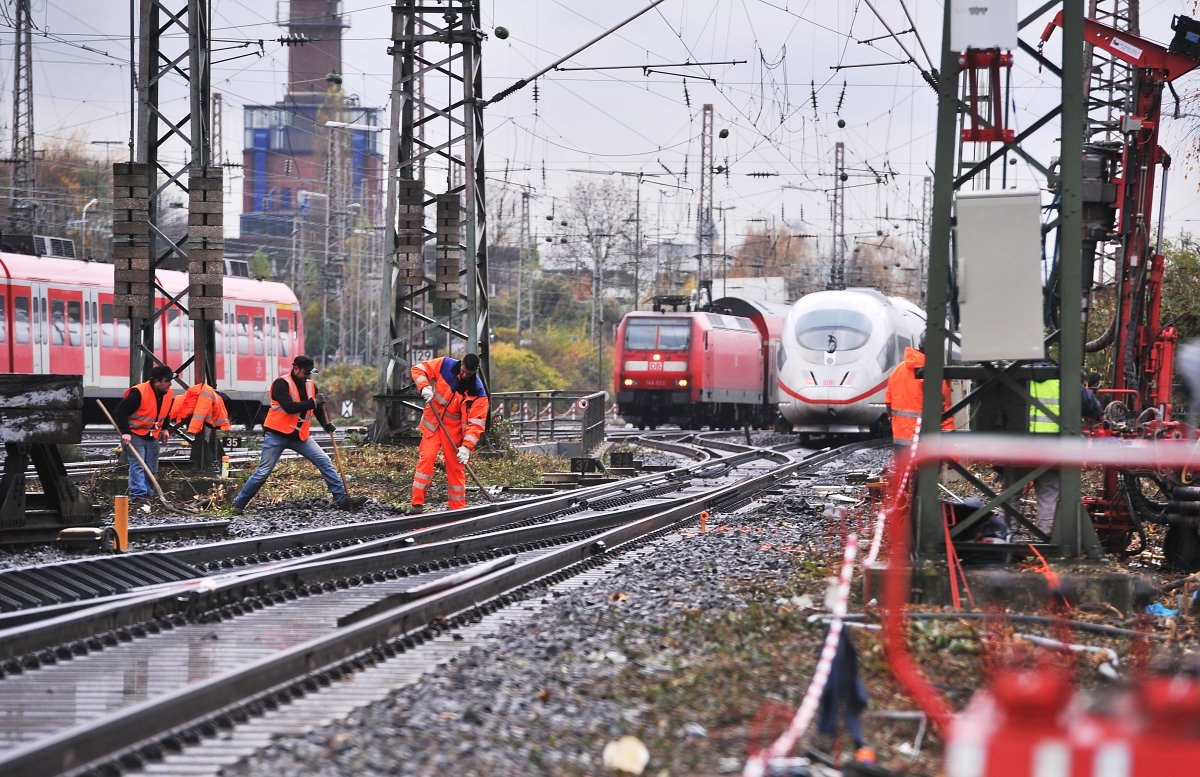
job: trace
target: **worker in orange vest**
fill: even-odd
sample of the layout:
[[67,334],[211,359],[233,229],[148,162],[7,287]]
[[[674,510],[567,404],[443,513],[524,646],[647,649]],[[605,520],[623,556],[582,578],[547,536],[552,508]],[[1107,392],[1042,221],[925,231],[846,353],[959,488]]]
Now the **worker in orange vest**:
[[[888,410],[891,424],[893,446],[896,453],[911,444],[922,414],[923,394],[923,380],[916,377],[916,370],[924,367],[926,359],[923,338],[916,347],[906,347],[903,360],[893,370],[889,377],[885,393],[885,404]],[[951,403],[950,383],[942,381],[943,412],[949,410]],[[952,431],[954,427],[953,418],[948,416],[941,422],[942,431]]]
[[411,368],[411,375],[425,403],[420,423],[421,438],[418,461],[414,474],[409,514],[423,513],[427,489],[431,483],[438,453],[442,450],[447,479],[448,508],[452,510],[466,507],[466,490],[465,467],[486,427],[489,405],[488,394],[478,374],[480,361],[475,353],[467,353],[461,361],[447,356],[418,363]]
[[[146,381],[130,387],[114,411],[114,420],[122,436],[122,443],[138,453],[149,472],[156,475],[158,470],[160,444],[169,441],[169,432],[166,426],[175,398],[171,388],[174,372],[169,366],[158,365],[152,368]],[[128,494],[132,505],[141,500],[148,500],[151,494],[151,486],[145,470],[134,455],[129,457]]]
[[199,383],[190,387],[179,400],[175,402],[172,417],[173,422],[178,424],[188,419],[187,433],[197,435],[207,427],[226,431],[231,428],[228,411],[222,397],[215,388],[205,383]]
[[328,420],[323,399],[309,377],[316,372],[315,363],[310,357],[301,355],[294,358],[292,369],[273,381],[270,392],[271,404],[263,424],[264,436],[260,464],[234,498],[232,505],[232,513],[239,516],[265,483],[285,449],[293,450],[315,465],[321,473],[332,495],[335,507],[342,510],[353,511],[365,504],[365,497],[350,497],[342,480],[329,457],[309,435],[314,416],[327,433],[334,434],[335,428]]

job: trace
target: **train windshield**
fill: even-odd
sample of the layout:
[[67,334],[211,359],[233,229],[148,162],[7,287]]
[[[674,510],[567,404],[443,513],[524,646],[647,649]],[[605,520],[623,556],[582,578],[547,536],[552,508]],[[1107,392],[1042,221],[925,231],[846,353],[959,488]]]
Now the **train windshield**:
[[690,322],[686,320],[675,320],[667,319],[661,320],[635,319],[627,322],[625,332],[624,349],[629,350],[662,350],[669,351],[686,350],[689,345]]
[[867,343],[871,333],[871,323],[868,317],[858,312],[844,309],[824,309],[811,311],[802,315],[796,322],[794,331],[798,342],[804,348],[831,353],[861,348]]

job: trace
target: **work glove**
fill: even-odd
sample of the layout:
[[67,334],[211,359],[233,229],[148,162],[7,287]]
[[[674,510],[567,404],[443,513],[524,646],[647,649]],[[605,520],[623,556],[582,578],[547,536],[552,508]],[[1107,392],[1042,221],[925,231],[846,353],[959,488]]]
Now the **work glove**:
[[323,427],[325,432],[332,435],[336,430],[336,426],[332,424],[327,424]]
[[170,432],[166,429],[162,429],[159,435],[158,440],[161,444],[165,444],[169,441],[170,437]]
[[435,392],[432,387],[428,385],[421,389],[421,396],[425,404],[429,404],[432,400]]
[[471,453],[469,449],[464,446],[459,446],[457,453],[457,457],[459,462],[464,465],[468,463]]

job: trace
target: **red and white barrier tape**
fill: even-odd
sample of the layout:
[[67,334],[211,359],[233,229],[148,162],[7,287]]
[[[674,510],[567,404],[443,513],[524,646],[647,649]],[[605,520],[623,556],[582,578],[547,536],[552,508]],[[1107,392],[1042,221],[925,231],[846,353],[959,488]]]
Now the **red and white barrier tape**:
[[[881,550],[887,519],[889,512],[885,507],[881,507],[877,514],[869,551],[863,562],[863,567],[868,568],[875,563]],[[921,427],[921,419],[918,418],[916,423],[909,453],[914,455],[907,456],[905,469],[900,474],[901,481],[897,493],[908,493],[909,482],[913,476],[915,468],[913,464],[916,447],[919,443]],[[897,476],[893,472],[893,477]]]
[[812,680],[800,706],[788,727],[772,744],[763,750],[751,755],[743,770],[744,777],[761,777],[765,774],[766,766],[772,759],[785,756],[792,750],[800,736],[806,731],[818,707],[821,696],[830,674],[843,626],[843,618],[846,613],[851,580],[858,549],[858,537],[852,532],[847,538],[831,614],[830,627]]

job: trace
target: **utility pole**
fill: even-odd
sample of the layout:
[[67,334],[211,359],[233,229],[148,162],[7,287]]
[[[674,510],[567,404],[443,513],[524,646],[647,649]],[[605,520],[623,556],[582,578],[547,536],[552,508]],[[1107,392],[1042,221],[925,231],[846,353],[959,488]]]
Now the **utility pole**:
[[524,295],[523,278],[523,272],[526,261],[526,255],[529,249],[530,229],[530,223],[529,192],[522,190],[521,195],[521,212],[519,230],[519,241],[518,266],[516,292],[516,335],[518,347],[521,343],[522,309],[522,300]]
[[211,98],[211,132],[210,143],[212,164],[221,165],[224,158],[222,134],[223,130],[223,94],[218,92],[213,92]]
[[702,114],[702,126],[700,156],[700,188],[697,221],[697,241],[698,257],[697,288],[698,292],[704,279],[703,265],[706,257],[710,262],[710,270],[708,278],[711,282],[712,225],[713,185],[713,108],[712,104],[704,104]]
[[845,259],[846,247],[844,226],[845,204],[845,184],[848,176],[845,170],[845,152],[844,143],[839,141],[835,146],[835,178],[832,203],[833,253],[828,289],[845,289]]
[[929,233],[932,214],[933,190],[933,180],[931,176],[925,176],[923,180],[921,214],[919,225],[919,268],[917,280],[918,284],[920,305],[925,306],[928,284],[928,266],[930,245],[929,238]]
[[12,143],[12,194],[10,204],[10,221],[14,232],[34,232],[36,225],[36,181],[33,110],[31,22],[30,0],[16,0]]

